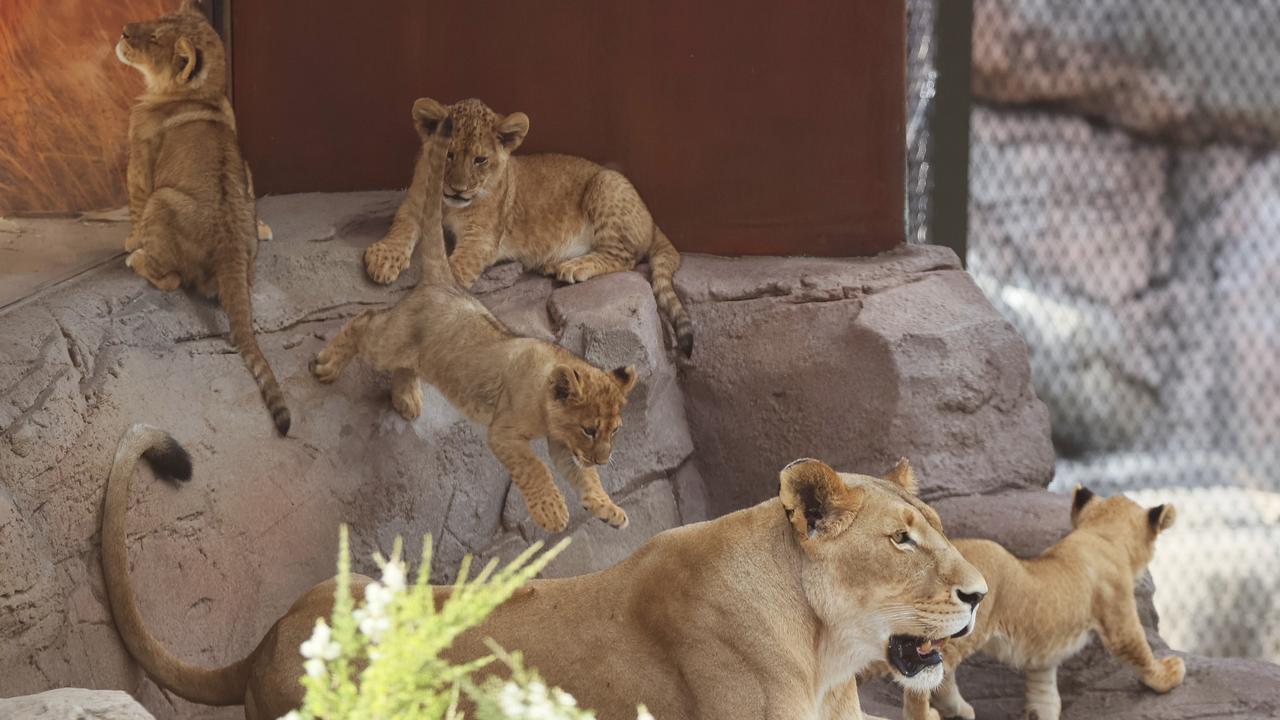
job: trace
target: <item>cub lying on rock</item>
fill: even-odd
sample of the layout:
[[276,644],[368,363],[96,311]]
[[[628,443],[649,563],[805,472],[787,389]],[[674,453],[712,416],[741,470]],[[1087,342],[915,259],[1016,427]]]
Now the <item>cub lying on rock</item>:
[[524,496],[533,520],[550,532],[562,531],[570,520],[566,504],[547,466],[534,454],[529,442],[546,436],[549,454],[558,471],[574,486],[586,511],[615,527],[626,527],[628,516],[605,492],[595,466],[608,463],[626,399],[638,379],[634,365],[600,370],[563,347],[542,340],[515,335],[455,281],[445,253],[440,215],[444,160],[453,126],[445,108],[420,102],[414,108],[414,121],[424,141],[418,166],[427,190],[417,221],[424,230],[424,266],[421,284],[388,311],[364,313],[349,321],[315,358],[310,369],[321,382],[333,382],[354,357],[362,357],[380,370],[392,371],[392,404],[410,421],[422,413],[421,379],[433,384],[459,411],[488,427],[488,444]]
[[1182,683],[1185,671],[1183,660],[1175,655],[1156,660],[1147,642],[1134,599],[1134,582],[1151,560],[1157,535],[1172,525],[1177,513],[1171,504],[1146,509],[1122,496],[1101,499],[1082,486],[1075,491],[1071,516],[1074,531],[1036,558],[1021,561],[995,542],[979,539],[954,541],[956,548],[983,573],[991,589],[978,614],[973,634],[947,643],[940,650],[946,678],[932,694],[933,710],[928,693],[904,692],[904,720],[935,720],[939,717],[975,718],[974,709],[963,699],[956,685],[955,668],[976,651],[985,653],[1027,674],[1025,717],[1029,720],[1058,720],[1061,709],[1056,677],[1057,667],[1081,649],[1095,630],[1109,651],[1138,670],[1143,683],[1157,692],[1165,693]]
[[[854,674],[876,660],[969,631],[986,584],[943,535],[936,513],[913,495],[914,477],[905,460],[883,478],[838,473],[817,460],[800,460],[781,470],[779,497],[718,519],[659,533],[623,562],[600,572],[568,579],[533,581],[449,650],[450,659],[461,663],[488,654],[485,637],[517,651],[552,684],[563,687],[604,720],[632,720],[639,702],[663,720],[849,720],[862,718]],[[170,655],[145,628],[130,581],[125,519],[130,479],[140,458],[145,456],[162,475],[190,477],[191,461],[181,446],[163,431],[138,424],[123,436],[107,485],[102,534],[104,578],[113,615],[128,650],[157,684],[193,702],[221,705],[244,704],[246,720],[275,720],[301,704],[303,667],[299,647],[311,634],[317,618],[331,616],[334,596],[332,579],[305,591],[249,656],[217,670],[193,667]],[[941,680],[940,667],[899,660],[914,677],[905,682],[926,690]],[[358,598],[371,579],[356,575],[353,585]]]
[[[456,129],[447,157],[444,187],[427,194],[423,164],[417,164],[412,184],[386,237],[365,250],[365,265],[370,278],[380,283],[392,283],[410,263],[411,254],[425,228],[418,221],[422,202],[433,202],[441,192],[446,203],[443,221],[457,241],[450,263],[461,286],[468,289],[487,267],[510,259],[568,283],[582,282],[598,275],[631,269],[647,257],[656,304],[673,329],[677,345],[687,358],[693,350],[692,324],[674,288],[672,279],[681,262],[680,254],[657,225],[635,188],[623,175],[581,158],[552,154],[512,156],[529,130],[529,119],[523,112],[500,116],[477,99],[466,99],[448,107]],[[424,97],[415,103],[415,115],[420,107],[441,108],[438,102]]]

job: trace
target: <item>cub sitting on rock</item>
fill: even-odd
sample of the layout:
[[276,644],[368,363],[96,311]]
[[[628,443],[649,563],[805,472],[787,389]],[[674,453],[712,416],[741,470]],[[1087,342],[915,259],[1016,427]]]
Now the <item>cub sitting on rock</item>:
[[279,385],[254,336],[250,290],[259,239],[270,239],[270,229],[257,220],[249,169],[240,155],[234,115],[225,93],[226,72],[224,47],[212,27],[189,2],[175,14],[126,26],[115,49],[119,59],[144,75],[147,89],[130,112],[128,182],[131,229],[126,241],[127,265],[158,288],[167,291],[186,285],[207,296],[218,296],[228,318],[231,341],[251,371],[280,435],[287,435],[292,420]]
[[904,694],[904,720],[935,720],[939,717],[975,719],[974,708],[962,698],[956,683],[955,668],[973,653],[982,652],[1027,674],[1025,713],[1026,720],[1059,720],[1061,706],[1056,676],[1058,666],[1084,647],[1091,632],[1097,631],[1108,651],[1138,670],[1143,683],[1161,694],[1181,685],[1185,672],[1183,660],[1176,656],[1155,659],[1139,618],[1134,593],[1135,578],[1143,572],[1153,556],[1156,537],[1173,524],[1177,513],[1171,504],[1145,509],[1122,495],[1103,499],[1081,486],[1074,495],[1071,518],[1074,531],[1037,557],[1021,561],[995,542],[979,539],[955,539],[955,547],[984,575],[990,588],[971,635],[939,646],[945,677],[930,699],[928,694],[908,690]]
[[[448,107],[455,123],[455,133],[446,160],[444,224],[456,239],[451,265],[461,286],[468,289],[485,269],[508,259],[572,284],[598,275],[632,269],[640,260],[649,259],[655,301],[674,331],[677,346],[687,358],[693,350],[692,324],[671,282],[682,258],[654,220],[636,190],[623,175],[581,158],[551,154],[512,157],[529,130],[529,119],[523,112],[500,116],[477,99],[467,99]],[[365,250],[367,274],[378,283],[392,283],[410,263],[410,257],[424,229],[418,220],[423,202],[434,202],[434,195],[426,195],[425,165],[417,164],[412,184],[386,237]],[[422,97],[417,103],[439,108],[436,101]]]
[[424,143],[418,165],[424,195],[413,223],[424,230],[424,261],[422,283],[388,311],[364,313],[349,321],[312,362],[311,370],[321,382],[333,382],[353,358],[360,356],[379,369],[392,372],[392,404],[409,421],[419,416],[422,406],[421,379],[433,384],[454,405],[473,420],[487,425],[489,446],[523,494],[533,519],[550,533],[563,530],[569,521],[568,509],[548,467],[534,454],[529,442],[545,436],[553,463],[575,488],[586,511],[618,528],[627,526],[627,514],[605,493],[595,466],[607,463],[621,420],[621,410],[638,377],[633,365],[602,371],[557,344],[513,334],[484,305],[457,284],[446,256],[441,222],[442,184],[452,122],[445,107],[422,99],[413,106],[413,119]]

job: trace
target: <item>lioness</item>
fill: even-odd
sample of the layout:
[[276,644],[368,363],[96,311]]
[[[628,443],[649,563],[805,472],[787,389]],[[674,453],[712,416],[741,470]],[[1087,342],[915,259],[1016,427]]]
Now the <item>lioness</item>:
[[931,709],[929,692],[904,692],[904,720],[936,720],[940,716],[975,719],[974,709],[959,693],[954,669],[973,653],[984,652],[1027,674],[1025,712],[1026,720],[1059,720],[1061,706],[1056,675],[1058,666],[1083,648],[1091,633],[1097,631],[1108,650],[1138,671],[1144,684],[1157,692],[1165,693],[1182,683],[1186,669],[1180,656],[1155,659],[1140,621],[1134,595],[1134,583],[1153,557],[1156,536],[1173,525],[1177,512],[1172,504],[1145,508],[1122,496],[1101,499],[1082,486],[1075,491],[1071,514],[1073,532],[1035,558],[1022,561],[994,542],[978,539],[953,541],[964,557],[979,568],[990,584],[990,593],[978,615],[974,633],[943,648],[945,679],[932,693],[935,709]]
[[185,285],[204,295],[218,297],[228,318],[231,342],[249,367],[279,433],[286,436],[292,421],[282,391],[254,336],[250,290],[259,238],[270,238],[270,229],[257,220],[250,175],[239,148],[234,115],[225,93],[226,72],[225,53],[220,38],[191,2],[184,2],[177,13],[125,26],[115,49],[119,59],[145,76],[146,90],[131,110],[129,132],[128,192],[131,229],[126,241],[127,265],[159,289],[169,291]]
[[[555,154],[513,156],[529,130],[529,117],[521,112],[499,115],[477,99],[466,99],[447,107],[457,127],[447,158],[443,222],[457,240],[451,263],[460,284],[468,289],[485,269],[498,262],[512,260],[568,283],[582,282],[598,275],[631,269],[647,257],[656,304],[673,329],[677,346],[687,358],[693,351],[692,324],[671,281],[682,260],[679,253],[656,223],[633,185],[620,173],[581,158]],[[368,275],[378,283],[392,283],[407,266],[424,227],[413,221],[422,214],[417,209],[426,200],[421,163],[387,237],[366,249],[365,262]],[[442,107],[427,97],[416,102]]]
[[[876,660],[887,658],[915,686],[927,689],[941,680],[940,658],[923,648],[970,631],[986,582],[944,537],[936,513],[913,495],[914,477],[904,460],[883,478],[837,473],[818,460],[796,460],[781,471],[779,497],[721,518],[660,533],[620,564],[587,576],[533,582],[450,649],[451,660],[464,661],[486,653],[483,637],[524,652],[527,661],[605,720],[632,720],[637,703],[644,703],[661,720],[848,720],[862,717],[854,674]],[[171,476],[189,477],[190,461],[182,447],[161,430],[138,425],[123,436],[107,485],[102,534],[104,578],[113,614],[128,650],[159,685],[194,702],[221,705],[244,704],[247,720],[274,720],[300,705],[302,697],[300,644],[310,636],[316,618],[331,615],[334,587],[331,579],[306,591],[246,658],[219,669],[194,668],[169,654],[145,628],[129,578],[125,523],[129,483],[140,455]],[[360,594],[370,579],[358,576],[354,584]]]

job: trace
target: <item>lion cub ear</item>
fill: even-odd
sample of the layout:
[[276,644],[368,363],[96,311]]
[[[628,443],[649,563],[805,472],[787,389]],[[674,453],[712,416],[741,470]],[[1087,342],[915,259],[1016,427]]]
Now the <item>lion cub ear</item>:
[[498,135],[498,140],[507,152],[512,152],[521,144],[529,129],[530,122],[528,116],[521,112],[515,112],[502,119],[495,128]]
[[907,459],[903,456],[897,463],[882,479],[898,485],[912,495],[916,495],[918,490],[918,484],[916,476]]
[[1073,493],[1071,516],[1071,520],[1073,527],[1077,524],[1080,512],[1092,501],[1096,498],[1095,493],[1083,485],[1077,485]]
[[423,97],[416,100],[412,106],[411,115],[416,129],[422,138],[434,135],[441,124],[448,116],[448,109],[440,103],[430,98]]
[[1177,515],[1175,506],[1171,504],[1163,504],[1150,508],[1147,513],[1148,519],[1148,524],[1153,533],[1158,534],[1171,527],[1174,523]]
[[202,64],[202,53],[187,37],[183,36],[177,39],[174,48],[174,56],[175,78],[182,83],[187,83],[199,75]]
[[628,394],[634,387],[637,381],[637,373],[634,365],[629,365],[616,368],[609,375],[617,382],[624,396]]
[[583,396],[582,380],[577,370],[567,365],[556,365],[551,374],[551,391],[555,400],[563,402],[581,400]]
[[780,472],[780,499],[787,516],[799,538],[803,540],[834,538],[851,524],[862,503],[864,491],[860,488],[849,489],[833,469],[821,461],[807,458],[793,461]]

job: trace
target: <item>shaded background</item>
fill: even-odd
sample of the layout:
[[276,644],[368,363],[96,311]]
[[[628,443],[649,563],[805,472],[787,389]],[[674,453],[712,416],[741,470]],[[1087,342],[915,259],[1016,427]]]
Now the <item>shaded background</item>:
[[[980,287],[1029,342],[1037,394],[1049,405],[1058,464],[1053,488],[1065,492],[1081,482],[1104,494],[1122,491],[1147,504],[1172,501],[1180,508],[1178,527],[1162,540],[1153,565],[1162,635],[1179,650],[1280,660],[1280,366],[1280,8],[1277,0],[1174,0],[1142,4],[1119,0],[978,0],[941,5],[931,0],[910,0],[910,97],[911,239],[957,245]],[[967,205],[967,237],[938,231],[931,212],[951,192]],[[972,32],[958,31],[971,48],[957,59],[941,57],[957,42],[955,25],[938,19],[958,6],[972,7]],[[966,167],[951,167],[937,155],[957,126],[971,159]],[[968,96],[959,116],[938,101],[955,91]]]

